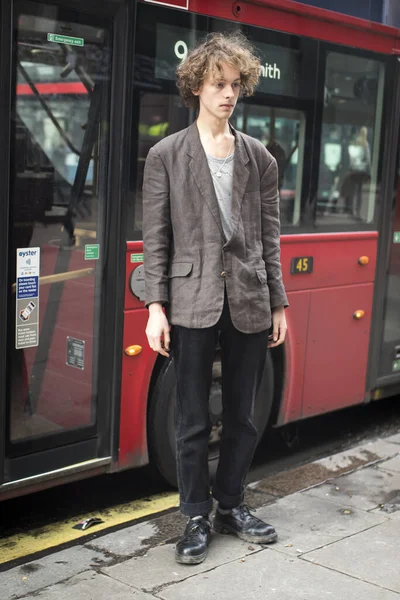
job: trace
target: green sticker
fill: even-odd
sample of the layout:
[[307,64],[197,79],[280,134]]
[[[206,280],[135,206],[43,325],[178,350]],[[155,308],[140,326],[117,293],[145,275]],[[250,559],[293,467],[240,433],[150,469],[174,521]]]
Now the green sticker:
[[141,253],[136,254],[131,254],[130,259],[131,263],[143,262],[144,258],[144,257],[143,253]]
[[396,360],[394,360],[392,364],[392,371],[395,372],[400,372],[400,359]]
[[48,33],[47,36],[47,41],[52,42],[70,45],[83,47],[84,45],[84,40],[83,38],[67,36],[52,33]]
[[85,245],[85,260],[98,260],[99,258],[99,244],[89,244]]
[[394,244],[400,243],[400,232],[394,232],[393,241]]

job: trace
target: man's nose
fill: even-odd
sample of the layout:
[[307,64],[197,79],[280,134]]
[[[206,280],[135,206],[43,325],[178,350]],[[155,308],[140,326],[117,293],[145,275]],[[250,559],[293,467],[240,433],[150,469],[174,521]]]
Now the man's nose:
[[232,87],[233,86],[227,85],[225,89],[225,94],[226,98],[233,98],[234,96],[234,91]]

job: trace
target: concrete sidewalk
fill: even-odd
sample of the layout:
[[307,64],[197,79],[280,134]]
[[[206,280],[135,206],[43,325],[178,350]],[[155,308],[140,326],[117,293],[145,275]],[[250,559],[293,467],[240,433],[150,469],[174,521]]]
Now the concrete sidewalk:
[[[208,557],[203,564],[196,566],[177,565],[174,560],[174,543],[184,524],[183,518],[176,512],[93,539],[83,545],[58,552],[1,574],[1,600],[13,600],[19,598],[38,598],[42,600],[206,600],[210,599],[227,600],[245,599],[314,600],[328,599],[347,600],[400,600],[400,434],[367,444],[293,470],[286,479],[280,474],[248,486],[248,498],[251,504],[262,504],[255,513],[275,526],[279,534],[279,542],[266,547],[245,543],[233,537],[214,534]],[[281,498],[285,486],[287,495]]]

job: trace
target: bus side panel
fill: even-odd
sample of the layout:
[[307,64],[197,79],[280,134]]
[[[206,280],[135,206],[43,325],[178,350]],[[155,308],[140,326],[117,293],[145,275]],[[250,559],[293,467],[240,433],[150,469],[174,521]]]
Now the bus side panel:
[[[298,291],[308,289],[325,288],[343,285],[350,285],[373,282],[375,277],[377,250],[377,232],[352,232],[329,234],[314,234],[286,235],[281,237],[283,281],[287,292]],[[292,272],[292,261],[298,264],[297,258],[309,257],[313,259],[312,273]],[[359,263],[360,257],[366,257],[369,262],[363,266]]]
[[[373,283],[353,286],[348,286],[314,291],[311,295],[310,315],[308,333],[303,405],[303,418],[361,403],[365,400],[366,379],[373,296]],[[355,319],[355,313],[359,310],[365,311],[361,319]]]
[[[376,268],[377,232],[353,232],[337,234],[301,234],[297,236],[282,236],[282,271],[290,306],[286,314],[288,322],[288,337],[285,347],[286,366],[284,391],[277,421],[277,426],[303,418],[320,414],[362,402],[365,398],[366,380],[374,278]],[[291,274],[292,260],[296,264],[301,257],[313,257],[313,269],[311,273]],[[358,310],[363,310],[365,314],[358,322],[353,315]],[[360,265],[358,260],[363,256],[368,258],[368,264]]]
[[276,425],[282,425],[288,422],[300,419],[302,415],[302,406],[305,366],[308,323],[309,318],[310,300],[310,291],[290,292],[287,297],[291,308],[286,312],[288,330],[285,342],[285,383],[284,394],[281,407]]
[[349,45],[350,41],[353,47],[374,49],[379,52],[391,53],[397,41],[397,32],[395,28],[385,27],[378,23],[369,22],[367,31],[363,20],[343,14],[339,14],[303,4],[294,3],[289,0],[266,0],[266,2],[231,2],[231,0],[191,0],[189,7],[191,11],[229,20],[234,16],[242,22],[268,28],[274,30],[287,32],[340,44]]
[[135,356],[127,356],[124,352],[122,362],[122,371],[120,423],[119,468],[126,468],[148,464],[147,433],[147,403],[150,380],[157,354],[149,347],[145,333],[148,316],[148,310],[143,308],[138,310],[127,310],[124,314],[123,350],[132,345],[138,345],[142,347],[142,352]]

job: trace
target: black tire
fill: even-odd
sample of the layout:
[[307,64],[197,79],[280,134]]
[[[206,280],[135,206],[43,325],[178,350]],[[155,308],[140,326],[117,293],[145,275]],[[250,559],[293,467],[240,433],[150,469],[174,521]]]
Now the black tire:
[[[155,465],[159,473],[172,486],[177,487],[175,431],[174,425],[176,382],[173,358],[165,362],[158,376],[149,402],[148,419],[148,439],[151,462]],[[272,408],[274,384],[272,359],[268,351],[263,377],[255,403],[254,422],[259,434],[258,441],[260,441],[265,431]],[[213,430],[210,438],[209,455],[210,471],[214,471],[219,455],[218,433],[221,426],[218,417],[218,411],[222,410],[221,386],[220,381],[220,361],[218,353],[214,362],[213,375],[213,382],[210,397],[210,414],[213,425]]]

